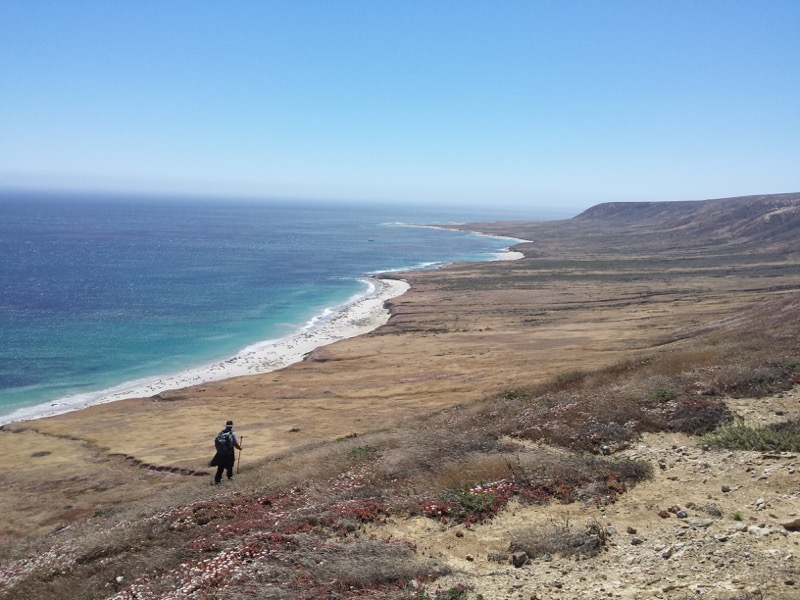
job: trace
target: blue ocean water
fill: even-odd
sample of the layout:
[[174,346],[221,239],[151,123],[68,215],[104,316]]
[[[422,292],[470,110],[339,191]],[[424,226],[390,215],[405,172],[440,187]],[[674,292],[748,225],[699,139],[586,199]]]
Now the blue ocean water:
[[380,272],[437,266],[457,261],[489,260],[512,243],[507,239],[407,225],[462,222],[512,217],[486,211],[321,202],[256,201],[0,192],[0,420],[18,409],[43,404],[55,399],[104,389],[140,378],[171,374],[230,356],[250,344],[292,334],[319,314],[364,291],[363,276]]

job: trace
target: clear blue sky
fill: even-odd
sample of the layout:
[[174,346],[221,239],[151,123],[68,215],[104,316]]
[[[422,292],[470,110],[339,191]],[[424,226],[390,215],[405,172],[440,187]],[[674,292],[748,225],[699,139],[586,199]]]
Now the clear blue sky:
[[282,197],[341,198],[583,208],[604,201],[695,199],[800,190],[800,0],[582,1],[427,0],[155,1],[71,1],[1,0],[0,5],[0,187],[88,188]]

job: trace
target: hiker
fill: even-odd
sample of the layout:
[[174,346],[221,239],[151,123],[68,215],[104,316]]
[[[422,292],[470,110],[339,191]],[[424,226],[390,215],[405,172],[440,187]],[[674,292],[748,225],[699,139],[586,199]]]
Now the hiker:
[[229,420],[226,423],[225,429],[219,432],[215,439],[216,453],[208,466],[216,466],[217,470],[213,485],[217,485],[221,483],[223,471],[227,471],[227,478],[230,482],[233,476],[233,468],[235,461],[235,449],[241,450],[241,446],[237,437],[233,430],[233,421]]

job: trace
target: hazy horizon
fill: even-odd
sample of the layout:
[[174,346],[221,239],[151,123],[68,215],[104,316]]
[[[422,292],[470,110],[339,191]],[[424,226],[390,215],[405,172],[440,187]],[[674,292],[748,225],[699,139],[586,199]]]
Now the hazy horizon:
[[398,4],[358,2],[243,2],[229,7],[207,2],[75,3],[5,2],[0,21],[0,188],[253,198],[335,199],[379,203],[404,202],[577,212],[604,201],[694,200],[800,190],[800,40],[800,4],[792,1],[643,3],[626,0],[603,2],[413,2]]

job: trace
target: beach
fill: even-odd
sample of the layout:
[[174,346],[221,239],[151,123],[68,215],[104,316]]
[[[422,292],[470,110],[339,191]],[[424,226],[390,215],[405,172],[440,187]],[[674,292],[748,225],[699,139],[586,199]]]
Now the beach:
[[384,305],[386,301],[402,294],[410,286],[403,280],[372,277],[363,280],[368,290],[341,306],[331,308],[313,318],[298,333],[276,340],[267,340],[247,347],[228,359],[167,376],[149,378],[125,383],[110,389],[68,397],[46,404],[19,410],[10,415],[0,418],[0,425],[15,422],[51,416],[86,408],[90,406],[132,398],[150,397],[167,391],[229,378],[270,372],[300,361],[318,347],[371,331],[387,321],[390,315]]

